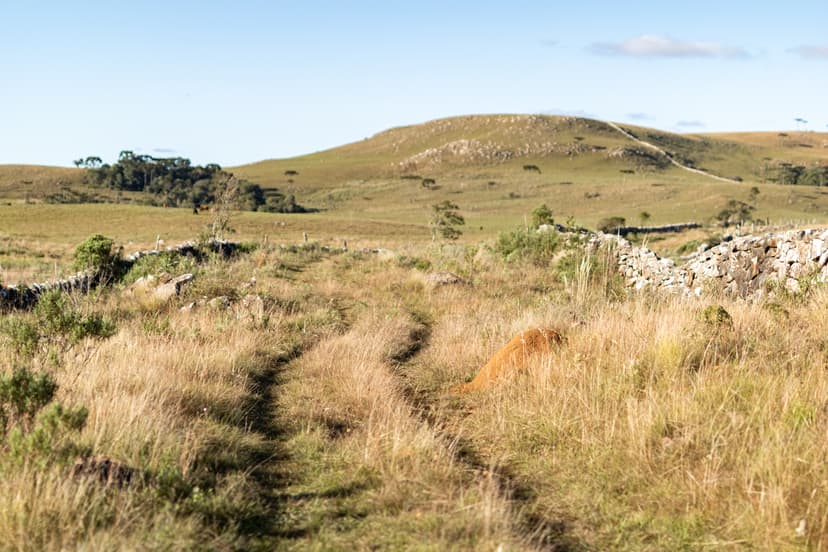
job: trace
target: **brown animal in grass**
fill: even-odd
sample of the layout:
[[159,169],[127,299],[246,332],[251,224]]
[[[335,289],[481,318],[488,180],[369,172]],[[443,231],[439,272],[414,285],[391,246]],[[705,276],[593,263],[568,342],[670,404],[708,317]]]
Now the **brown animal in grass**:
[[453,387],[450,392],[457,394],[462,394],[486,388],[496,380],[503,376],[525,368],[530,357],[539,354],[550,353],[551,345],[560,343],[562,338],[559,332],[552,329],[534,328],[520,333],[499,350],[479,372],[471,382]]

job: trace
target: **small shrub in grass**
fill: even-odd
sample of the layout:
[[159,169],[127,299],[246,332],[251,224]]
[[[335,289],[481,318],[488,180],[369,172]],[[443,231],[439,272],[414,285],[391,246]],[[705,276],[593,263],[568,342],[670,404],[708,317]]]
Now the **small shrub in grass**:
[[165,272],[175,275],[194,272],[197,260],[191,256],[182,255],[176,252],[169,251],[156,255],[143,257],[136,261],[122,279],[123,283],[128,285],[143,277],[151,275],[156,275]]
[[84,407],[68,408],[52,402],[59,386],[49,374],[35,373],[26,367],[18,367],[9,375],[0,375],[0,450],[6,449],[5,459],[19,464],[33,462],[39,466],[56,461],[65,461],[79,453],[79,448],[67,438],[67,433],[82,430],[86,421],[88,412]]
[[40,336],[37,325],[28,319],[20,316],[6,316],[0,323],[0,331],[16,354],[25,357],[33,357],[37,350],[40,340]]
[[544,203],[532,211],[531,215],[532,217],[532,227],[536,229],[542,225],[550,225],[554,224],[553,214],[546,204]]
[[52,290],[42,295],[35,308],[34,313],[46,335],[51,336],[60,335],[69,337],[72,342],[76,342],[86,337],[109,337],[115,333],[115,324],[96,313],[85,316],[73,309],[69,303],[67,295],[58,290]]
[[724,307],[720,305],[711,305],[702,310],[700,317],[706,326],[713,329],[727,328],[732,327],[733,323],[732,317]]
[[4,336],[17,355],[26,358],[32,358],[37,352],[42,341],[75,343],[87,337],[107,338],[113,335],[117,329],[112,321],[96,313],[84,315],[76,311],[69,303],[68,296],[59,290],[52,290],[42,295],[37,303],[31,316],[20,315],[8,316],[0,322],[0,333]]
[[78,246],[74,254],[74,268],[79,271],[91,270],[98,274],[103,279],[111,279],[119,277],[123,269],[120,256],[120,249],[113,251],[114,240],[99,234],[93,234]]
[[529,261],[539,266],[547,264],[551,261],[556,253],[560,250],[564,243],[559,234],[555,231],[538,232],[533,230],[517,229],[509,232],[503,232],[499,234],[495,246],[495,252],[508,261]]
[[702,242],[698,240],[690,240],[679,247],[675,252],[679,255],[685,255],[696,252],[702,244]]
[[411,257],[403,255],[399,255],[396,260],[398,265],[403,268],[414,269],[422,271],[427,271],[431,268],[432,264],[430,261],[417,257]]

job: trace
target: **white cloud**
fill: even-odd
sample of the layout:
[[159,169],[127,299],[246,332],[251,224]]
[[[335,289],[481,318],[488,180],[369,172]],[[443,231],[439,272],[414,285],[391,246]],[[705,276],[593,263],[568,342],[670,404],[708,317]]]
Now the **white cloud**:
[[676,122],[676,127],[687,128],[702,128],[706,126],[704,122],[697,120],[684,120]]
[[798,54],[802,59],[817,60],[828,60],[828,46],[802,45],[788,50],[791,53]]
[[647,113],[641,112],[635,112],[633,113],[628,113],[627,116],[628,119],[636,121],[652,121],[656,118]]
[[594,53],[602,55],[641,57],[690,58],[712,58],[745,59],[752,57],[747,51],[741,48],[724,46],[720,44],[714,43],[683,41],[655,35],[642,35],[619,43],[603,42],[593,43],[588,49]]

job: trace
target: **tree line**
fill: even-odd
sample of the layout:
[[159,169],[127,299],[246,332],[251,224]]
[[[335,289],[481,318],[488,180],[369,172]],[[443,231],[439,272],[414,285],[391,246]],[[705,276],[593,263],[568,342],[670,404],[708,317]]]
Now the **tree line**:
[[[103,163],[99,157],[92,156],[75,160],[75,165],[88,170],[88,182],[93,185],[119,191],[143,192],[152,195],[154,204],[176,207],[191,207],[195,209],[214,204],[233,176],[217,164],[193,165],[189,159],[181,157],[160,158],[147,155],[137,155],[131,151],[121,151],[117,162],[110,164]],[[289,213],[309,212],[306,208],[298,204],[292,194],[285,194],[276,189],[264,189],[257,184],[243,179],[238,179],[238,207],[244,210]]]
[[828,166],[823,165],[819,165],[808,167],[787,162],[781,162],[773,169],[774,175],[768,175],[766,170],[766,176],[768,180],[781,184],[788,185],[828,186]]

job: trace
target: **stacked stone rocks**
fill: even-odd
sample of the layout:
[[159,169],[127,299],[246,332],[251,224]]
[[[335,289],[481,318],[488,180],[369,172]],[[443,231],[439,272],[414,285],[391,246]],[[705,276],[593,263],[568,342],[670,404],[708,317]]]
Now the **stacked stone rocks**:
[[[101,275],[90,270],[86,270],[75,274],[67,278],[58,280],[19,286],[14,285],[6,286],[0,286],[0,310],[12,308],[26,309],[34,306],[40,295],[52,290],[57,289],[69,292],[74,291],[85,293],[101,283]],[[143,257],[158,255],[167,252],[174,252],[185,255],[200,255],[200,250],[195,242],[186,242],[175,246],[170,246],[163,249],[146,250],[133,253],[124,257],[123,262],[129,267]],[[214,240],[207,243],[208,248],[225,256],[229,256],[238,248],[239,244],[227,241]]]
[[600,233],[593,235],[590,242],[593,247],[602,246],[610,247],[617,260],[620,272],[625,277],[627,285],[635,289],[662,289],[688,295],[700,295],[706,286],[722,290],[729,295],[741,297],[760,297],[780,286],[795,293],[812,283],[828,281],[828,230],[809,229],[734,238],[693,255],[682,265],[677,267],[671,259],[663,259],[645,247],[635,246],[620,236]]

